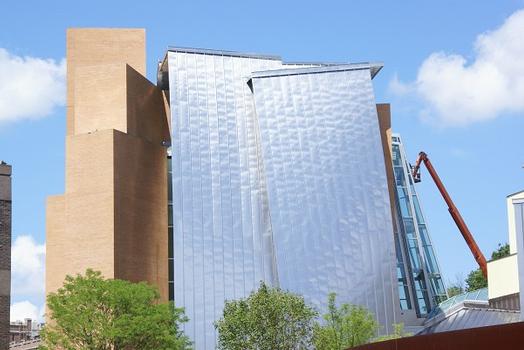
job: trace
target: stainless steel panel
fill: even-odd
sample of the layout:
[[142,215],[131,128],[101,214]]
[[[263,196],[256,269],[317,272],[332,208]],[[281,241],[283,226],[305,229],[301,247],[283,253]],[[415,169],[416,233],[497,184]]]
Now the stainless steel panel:
[[172,130],[173,196],[174,229],[175,304],[185,308],[190,321],[183,328],[195,343],[195,349],[214,349],[216,336],[213,322],[221,316],[225,300],[245,297],[263,280],[271,284],[276,282],[268,207],[251,91],[246,83],[251,72],[281,67],[281,62],[274,59],[238,56],[228,53],[192,51],[188,49],[168,52],[168,60]]
[[350,302],[365,306],[374,312],[386,332],[397,319],[398,295],[396,286],[395,259],[392,222],[383,153],[369,66],[355,70],[349,70],[334,66],[331,72],[329,67],[300,69],[300,73],[291,75],[256,73],[252,80],[256,110],[260,131],[279,281],[281,287],[303,295],[321,310],[325,310],[327,297],[330,292],[336,292],[340,302]]

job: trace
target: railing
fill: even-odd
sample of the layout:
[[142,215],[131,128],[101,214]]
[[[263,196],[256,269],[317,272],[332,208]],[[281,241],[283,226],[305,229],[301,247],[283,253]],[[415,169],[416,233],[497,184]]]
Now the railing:
[[31,350],[38,349],[38,348],[41,344],[41,340],[39,339],[34,339],[30,340],[27,340],[19,342],[11,342],[9,346],[9,350]]

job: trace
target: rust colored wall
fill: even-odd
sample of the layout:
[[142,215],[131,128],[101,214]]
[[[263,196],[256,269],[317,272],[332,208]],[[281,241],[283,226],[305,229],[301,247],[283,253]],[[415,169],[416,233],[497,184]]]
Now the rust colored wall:
[[392,140],[390,104],[376,104],[381,138],[385,162],[388,187],[390,198],[390,204],[393,224],[395,225],[396,221],[395,198],[395,181],[392,162]]
[[457,331],[437,333],[429,335],[416,336],[393,340],[365,345],[352,348],[352,350],[456,350],[483,350],[506,349],[524,349],[524,322],[517,323],[461,330]]

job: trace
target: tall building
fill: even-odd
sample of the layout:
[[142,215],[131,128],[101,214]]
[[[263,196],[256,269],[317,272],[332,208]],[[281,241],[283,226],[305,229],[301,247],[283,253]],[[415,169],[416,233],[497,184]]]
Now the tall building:
[[221,317],[224,301],[248,296],[262,281],[302,295],[320,310],[324,310],[329,292],[336,292],[340,300],[367,306],[377,317],[386,333],[399,318],[395,270],[395,256],[391,210],[383,148],[372,84],[372,79],[381,68],[381,64],[285,64],[277,57],[198,49],[171,48],[160,66],[159,80],[170,96],[172,134],[174,255],[174,300],[177,305],[185,308],[189,321],[184,328],[199,349],[213,349],[216,337],[213,322]]
[[159,287],[162,300],[168,299],[168,257],[167,170],[166,147],[170,138],[163,92],[145,78],[145,31],[141,29],[69,29],[67,33],[67,116],[65,180],[65,194],[49,197],[47,202],[46,279],[46,293],[58,290],[67,274],[84,273],[87,268],[99,269],[105,277],[148,282]]
[[6,350],[9,348],[10,336],[10,297],[11,275],[11,198],[11,176],[12,170],[11,166],[0,160],[0,350]]
[[447,298],[446,291],[426,223],[416,191],[410,165],[400,135],[392,134],[392,160],[395,182],[395,203],[396,207],[395,230],[395,241],[397,257],[397,274],[401,311],[415,310],[417,318],[425,317],[434,307]]
[[[399,208],[395,143],[392,138],[389,104],[376,104],[372,81],[383,66],[379,63],[338,64],[326,63],[284,63],[279,57],[200,49],[170,48],[159,65],[157,87],[145,79],[145,35],[143,30],[73,29],[68,31],[68,103],[66,149],[66,194],[48,198],[46,292],[59,288],[66,274],[83,273],[87,267],[101,270],[106,277],[149,282],[159,287],[163,300],[171,299],[184,309],[190,321],[183,327],[198,349],[215,349],[216,339],[214,322],[222,316],[224,301],[246,297],[262,282],[300,294],[321,312],[325,310],[329,292],[337,293],[339,301],[363,305],[376,315],[383,333],[391,332],[393,323],[405,321],[408,307],[417,320],[433,305],[437,293],[431,293],[432,278],[438,271],[427,266],[424,220],[410,216],[420,242],[418,255],[409,255],[407,220],[397,214]],[[416,194],[410,193],[410,206],[416,206]],[[404,272],[400,278],[395,272],[396,267]],[[398,288],[399,281],[409,289]]]

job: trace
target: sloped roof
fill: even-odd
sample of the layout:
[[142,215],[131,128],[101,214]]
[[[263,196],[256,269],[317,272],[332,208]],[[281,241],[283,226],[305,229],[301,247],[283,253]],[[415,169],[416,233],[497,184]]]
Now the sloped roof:
[[427,317],[428,320],[432,319],[443,313],[445,313],[449,310],[453,308],[457,305],[466,302],[485,302],[487,305],[488,299],[488,288],[484,288],[473,291],[465,292],[461,294],[452,297],[442,302],[430,312],[430,313]]
[[417,335],[427,334],[473,328],[518,322],[520,318],[520,311],[496,309],[489,308],[488,301],[463,301],[456,304],[425,322],[424,327]]

